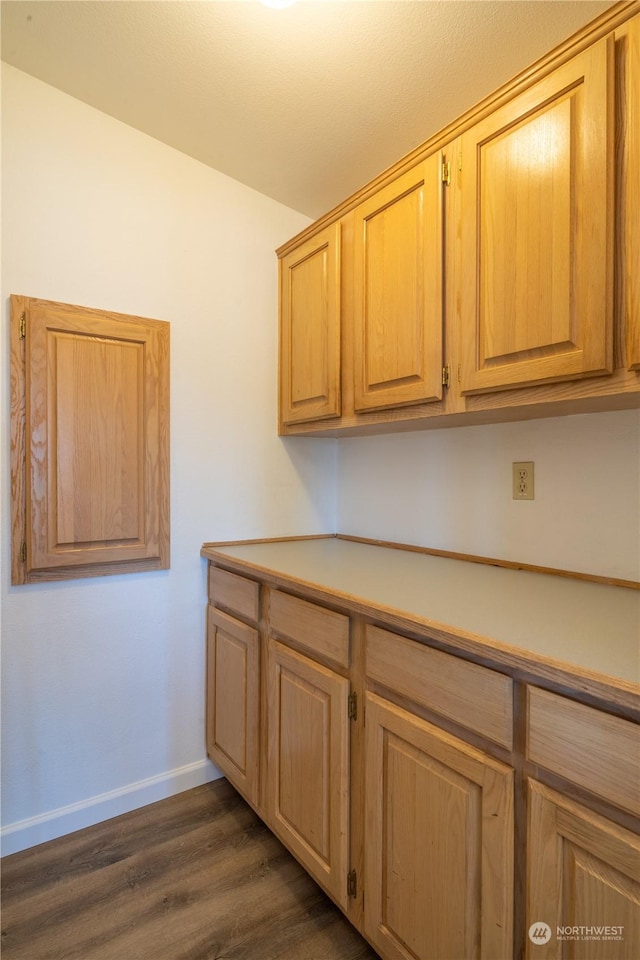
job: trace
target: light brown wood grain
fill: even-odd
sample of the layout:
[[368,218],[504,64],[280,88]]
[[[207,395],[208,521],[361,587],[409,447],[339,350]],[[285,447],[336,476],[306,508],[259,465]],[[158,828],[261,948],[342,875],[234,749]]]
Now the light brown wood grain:
[[463,187],[462,225],[465,246],[461,317],[465,348],[462,358],[461,390],[463,394],[613,372],[613,331],[614,37],[603,39],[466,132],[462,137]]
[[[14,583],[169,567],[169,327],[167,323],[30,298],[12,297],[12,454]],[[26,338],[19,340],[19,322],[24,314]],[[26,561],[19,560],[22,541],[26,546]]]
[[513,736],[513,685],[510,678],[374,626],[366,625],[366,671],[369,678],[427,708],[475,731],[510,750]]
[[365,879],[365,931],[381,954],[390,960],[437,957],[494,958],[512,955],[513,846],[513,772],[507,767],[371,693],[366,698]]
[[[640,72],[637,44],[640,3],[618,4],[380,176],[283,247],[280,256],[339,218],[343,229],[343,404],[340,419],[281,425],[281,434],[326,437],[356,436],[639,408],[640,397],[638,269],[638,223],[640,198],[635,174],[640,150],[637,119]],[[370,399],[363,402],[354,397],[351,370],[359,377],[356,351],[363,352],[360,325],[351,326],[362,298],[357,278],[358,213],[438,152],[443,150],[452,167],[451,185],[445,188],[445,255],[444,365],[449,369],[450,385],[441,399],[406,401],[383,386],[369,391]],[[480,191],[475,191],[475,150],[467,148],[479,130],[495,130],[499,117],[513,117],[499,136],[478,139],[482,151]],[[375,364],[393,363],[394,350],[374,351],[373,375],[388,375]],[[558,154],[563,129],[572,148],[565,160]],[[374,343],[386,336],[378,318],[370,326]],[[593,63],[601,49],[607,48],[606,64],[593,74]],[[589,84],[580,83],[575,71],[588,62]],[[529,103],[536,90],[544,94],[537,105]],[[540,178],[541,161],[546,155],[546,175]],[[603,102],[596,110],[592,98],[599,95]],[[482,228],[478,247],[477,217]]]
[[640,727],[636,724],[542,689],[528,687],[528,759],[622,808],[640,817]]
[[207,633],[207,749],[209,757],[219,766],[250,803],[257,807],[259,792],[259,723],[260,701],[260,638],[256,630],[209,606]]
[[640,15],[623,26],[620,32],[621,42],[624,46],[625,56],[623,84],[618,99],[620,117],[619,126],[625,132],[621,144],[621,167],[619,171],[618,181],[623,194],[620,204],[621,223],[619,228],[616,263],[619,274],[619,288],[620,306],[625,322],[623,328],[626,332],[627,366],[633,370],[640,370],[640,271],[637,266],[640,261],[640,231],[637,226],[640,215],[640,186],[638,174],[640,167]]
[[442,399],[442,323],[443,301],[442,255],[443,239],[441,159],[439,152],[405,174],[366,201],[354,211],[354,283],[353,312],[354,346],[353,367],[355,407],[357,411]]
[[299,646],[322,659],[345,667],[349,667],[349,618],[343,615],[280,591],[273,591],[271,595],[270,610],[270,624],[272,632],[277,636],[295,641]]
[[209,598],[215,606],[227,609],[256,623],[259,617],[259,583],[211,564],[209,564]]
[[340,334],[341,314],[340,295],[341,271],[340,250],[340,223],[336,221],[280,261],[280,379],[280,421],[284,424],[334,417],[340,415]]
[[[634,960],[640,941],[640,838],[531,779],[529,785],[528,879],[526,928],[541,921],[551,926],[552,936],[548,943],[534,942],[526,937],[526,956],[531,959],[556,960],[569,956],[589,960]],[[622,927],[620,940],[592,939],[558,940],[558,928],[589,927]]]
[[301,862],[344,910],[347,905],[347,881],[349,846],[348,826],[349,804],[349,722],[347,714],[348,680],[275,641],[271,640],[268,645],[267,692],[268,703],[269,747],[267,773],[267,821]]

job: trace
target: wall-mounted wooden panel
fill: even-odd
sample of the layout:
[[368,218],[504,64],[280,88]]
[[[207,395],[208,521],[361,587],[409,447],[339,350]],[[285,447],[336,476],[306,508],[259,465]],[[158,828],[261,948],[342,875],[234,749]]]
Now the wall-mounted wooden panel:
[[71,578],[169,567],[169,327],[168,323],[24,297],[11,297],[12,343],[12,583]]

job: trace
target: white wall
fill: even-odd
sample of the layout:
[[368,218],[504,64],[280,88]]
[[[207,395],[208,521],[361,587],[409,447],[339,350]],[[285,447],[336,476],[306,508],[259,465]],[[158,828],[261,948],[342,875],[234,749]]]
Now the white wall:
[[[341,532],[626,579],[640,579],[640,414],[635,410],[514,423],[460,428],[340,441],[338,475],[338,528]],[[534,460],[535,501],[512,501],[511,462]]]
[[[208,779],[217,772],[206,759],[203,739],[205,564],[198,553],[204,540],[333,531],[335,523],[335,441],[281,441],[276,434],[277,290],[275,248],[308,223],[308,219],[12,68],[3,67],[2,464],[3,824],[6,853]],[[170,571],[10,588],[9,580],[8,294],[21,294],[162,319],[171,322],[171,464],[172,558]]]

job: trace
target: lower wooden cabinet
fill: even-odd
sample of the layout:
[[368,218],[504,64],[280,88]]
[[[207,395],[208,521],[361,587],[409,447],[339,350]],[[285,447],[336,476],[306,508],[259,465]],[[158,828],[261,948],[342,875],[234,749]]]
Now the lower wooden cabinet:
[[259,697],[260,641],[258,631],[209,605],[208,610],[207,665],[207,750],[209,756],[248,800],[256,806],[258,800],[259,744],[258,738],[259,722]]
[[210,757],[385,960],[630,960],[640,955],[640,837],[632,829],[638,822],[638,763],[640,739],[635,698],[583,697],[581,675],[569,690],[566,673],[551,681],[543,670],[524,679],[518,669],[489,655],[476,662],[452,641],[439,650],[428,627],[400,626],[362,611],[338,595],[321,603],[315,590],[255,579],[255,566],[242,573],[214,567],[210,572],[208,617],[207,746]]
[[528,876],[527,893],[527,957],[538,960],[557,960],[567,957],[583,960],[630,960],[637,957],[640,944],[640,840],[638,836],[537,782],[529,780]]
[[269,821],[300,861],[344,909],[347,905],[349,778],[348,679],[272,639],[269,643],[267,684],[268,722],[267,806]]
[[367,936],[380,952],[393,960],[441,960],[445,958],[508,958],[512,950],[513,858],[513,770],[427,722],[370,693],[366,698],[365,829],[365,927]]

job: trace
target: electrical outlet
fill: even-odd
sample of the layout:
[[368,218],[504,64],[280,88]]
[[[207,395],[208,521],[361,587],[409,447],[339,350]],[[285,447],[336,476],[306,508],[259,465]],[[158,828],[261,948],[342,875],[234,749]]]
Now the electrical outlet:
[[512,466],[513,472],[513,500],[534,500],[534,464],[531,460],[527,462],[513,462]]

